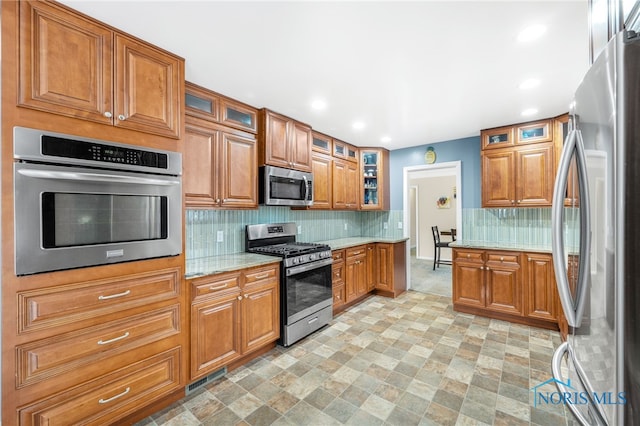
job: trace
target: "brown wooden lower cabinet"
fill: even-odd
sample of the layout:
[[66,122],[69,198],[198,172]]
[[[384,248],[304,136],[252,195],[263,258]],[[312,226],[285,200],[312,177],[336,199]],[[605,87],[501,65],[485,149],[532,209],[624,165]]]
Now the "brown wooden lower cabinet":
[[406,245],[404,241],[397,243],[372,243],[333,251],[333,282],[334,314],[339,312],[370,295],[375,293],[387,297],[396,297],[406,290]]
[[406,245],[404,241],[399,243],[376,243],[376,251],[375,262],[377,270],[376,294],[394,298],[406,291]]
[[180,367],[183,348],[178,347],[135,363],[125,368],[99,378],[19,409],[18,413],[20,425],[48,425],[109,424],[135,412],[150,401],[174,390],[180,385]]
[[514,251],[482,250],[477,249],[453,248],[453,298],[454,310],[536,326],[555,329],[562,323],[561,313],[558,309],[558,298],[551,254],[541,253],[525,253]]
[[334,314],[342,310],[346,302],[346,292],[344,280],[344,262],[345,250],[336,250],[332,252],[333,261],[332,268],[333,310]]
[[276,341],[280,337],[279,314],[279,264],[271,264],[266,266],[197,278],[189,281],[191,285],[191,380],[204,376]]
[[184,345],[184,317],[181,267],[172,267],[103,278],[17,291],[16,295],[18,318],[18,340],[13,350],[16,366],[14,397],[19,399],[15,413],[20,425],[69,424],[113,424],[137,413],[141,408],[163,401],[184,389],[186,377],[184,360],[188,352]]

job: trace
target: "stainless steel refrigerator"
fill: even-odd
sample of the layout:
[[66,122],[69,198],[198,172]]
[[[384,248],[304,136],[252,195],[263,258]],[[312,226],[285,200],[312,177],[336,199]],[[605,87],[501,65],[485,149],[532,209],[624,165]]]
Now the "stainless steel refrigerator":
[[554,192],[552,215],[552,245],[556,278],[563,309],[569,325],[569,337],[554,354],[552,369],[559,393],[569,396],[563,401],[580,423],[592,425],[640,425],[640,37],[632,31],[622,31],[613,37],[590,68],[577,90],[570,108],[570,118]]

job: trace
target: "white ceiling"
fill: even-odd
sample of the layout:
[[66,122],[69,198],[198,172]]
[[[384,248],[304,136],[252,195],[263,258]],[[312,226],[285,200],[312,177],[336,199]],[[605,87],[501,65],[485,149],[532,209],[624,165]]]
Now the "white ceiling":
[[[63,1],[70,7],[186,58],[187,80],[257,107],[266,107],[311,125],[314,129],[359,146],[383,146],[394,149],[478,135],[481,129],[554,116],[566,112],[573,93],[588,66],[588,0],[554,1],[338,1],[247,2],[243,1]],[[517,33],[531,24],[544,24],[548,29],[539,40],[527,43],[517,42]],[[539,87],[527,91],[519,88],[521,81],[534,77],[540,80]],[[325,110],[315,111],[309,106],[316,97],[328,103]],[[525,108],[536,108],[538,113],[527,118],[520,115]],[[351,128],[354,121],[362,121],[366,126],[359,131]],[[392,142],[381,143],[380,138],[387,135]]]

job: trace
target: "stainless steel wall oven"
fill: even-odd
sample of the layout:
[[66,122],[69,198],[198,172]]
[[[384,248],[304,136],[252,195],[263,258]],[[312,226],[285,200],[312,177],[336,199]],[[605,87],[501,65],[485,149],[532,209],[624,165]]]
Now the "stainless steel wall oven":
[[181,154],[31,129],[16,127],[14,131],[15,261],[16,275],[21,275],[180,254],[182,249]]

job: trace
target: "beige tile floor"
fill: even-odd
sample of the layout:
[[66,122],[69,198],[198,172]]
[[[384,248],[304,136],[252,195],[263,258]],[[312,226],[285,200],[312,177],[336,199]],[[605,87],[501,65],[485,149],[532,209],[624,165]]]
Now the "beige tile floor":
[[560,343],[559,333],[453,312],[450,297],[409,290],[395,300],[374,296],[336,316],[330,325],[288,348],[278,347],[248,364],[205,386],[168,408],[142,421],[138,425],[482,425],[567,425],[563,406],[534,406],[531,388],[550,378],[550,363],[554,347]]

